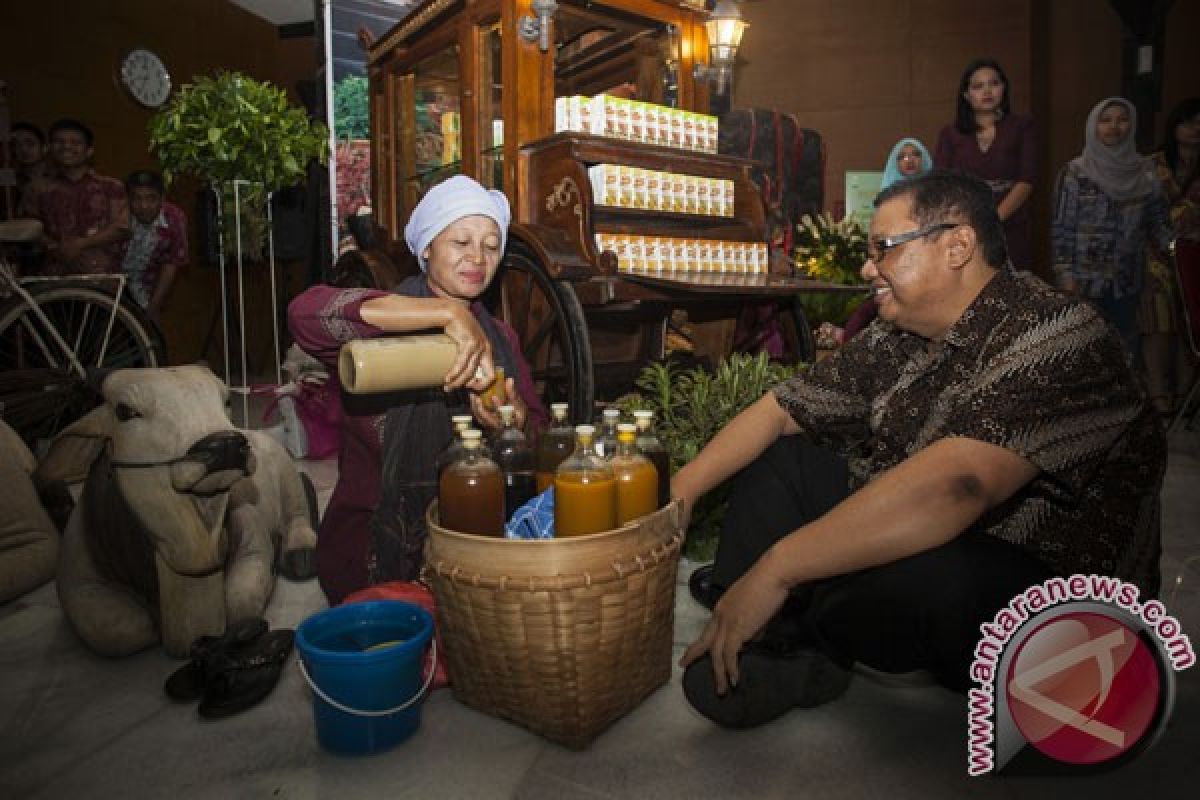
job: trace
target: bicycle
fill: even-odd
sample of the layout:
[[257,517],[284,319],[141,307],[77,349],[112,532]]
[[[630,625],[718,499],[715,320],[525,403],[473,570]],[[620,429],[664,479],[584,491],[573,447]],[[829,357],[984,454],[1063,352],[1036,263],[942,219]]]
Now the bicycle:
[[90,370],[164,366],[167,358],[161,335],[126,291],[124,274],[20,277],[15,265],[8,258],[9,246],[36,241],[41,235],[41,224],[33,220],[0,221],[0,411],[5,421],[31,444],[51,436],[99,403],[98,392],[88,383]]

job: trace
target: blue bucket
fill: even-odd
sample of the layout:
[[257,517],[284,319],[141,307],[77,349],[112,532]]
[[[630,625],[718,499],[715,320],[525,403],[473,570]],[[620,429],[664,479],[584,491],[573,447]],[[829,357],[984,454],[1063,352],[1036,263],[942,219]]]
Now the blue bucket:
[[313,708],[318,740],[323,748],[335,753],[351,755],[371,754],[391,748],[414,733],[420,722],[420,701],[432,679],[437,653],[429,659],[428,676],[424,675],[425,651],[433,636],[433,617],[421,606],[401,601],[381,600],[345,605],[318,612],[299,625],[295,637],[301,671],[313,692]]

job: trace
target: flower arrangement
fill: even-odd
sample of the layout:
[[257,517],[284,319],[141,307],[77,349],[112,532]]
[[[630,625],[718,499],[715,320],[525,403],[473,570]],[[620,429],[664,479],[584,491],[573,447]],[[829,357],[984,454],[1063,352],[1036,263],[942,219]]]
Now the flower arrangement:
[[[836,222],[828,211],[814,216],[804,215],[798,225],[793,256],[796,271],[804,277],[845,285],[861,284],[860,270],[867,257],[867,234],[852,215]],[[862,294],[824,293],[805,293],[799,299],[811,326],[815,327],[826,321],[840,326],[864,298]]]

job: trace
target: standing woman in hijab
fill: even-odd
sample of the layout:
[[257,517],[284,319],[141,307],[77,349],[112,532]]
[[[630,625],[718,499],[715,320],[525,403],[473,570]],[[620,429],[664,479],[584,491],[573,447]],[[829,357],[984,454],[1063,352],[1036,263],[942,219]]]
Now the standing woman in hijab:
[[1145,282],[1147,245],[1152,241],[1165,249],[1174,235],[1168,223],[1166,198],[1149,161],[1135,150],[1136,110],[1130,102],[1117,96],[1099,102],[1090,112],[1085,129],[1085,146],[1082,154],[1067,164],[1060,173],[1052,232],[1055,276],[1061,288],[1090,299],[1121,335],[1131,359],[1141,360],[1136,311]]
[[938,138],[934,161],[936,167],[963,171],[984,180],[990,186],[1004,229],[1010,260],[1015,268],[1025,270],[1033,268],[1031,222],[1029,202],[1036,176],[1036,158],[1033,121],[1029,116],[1013,114],[1010,84],[1000,64],[992,59],[979,59],[969,64],[962,74],[956,99],[957,109],[955,122],[943,128]]
[[514,331],[487,311],[479,299],[496,275],[504,249],[511,210],[504,194],[457,175],[430,189],[414,210],[405,229],[405,239],[423,272],[404,280],[392,291],[314,286],[299,295],[289,306],[289,327],[298,346],[324,363],[336,377],[338,352],[345,341],[439,328],[457,343],[457,358],[440,389],[403,391],[374,395],[342,395],[344,419],[337,483],[320,525],[317,549],[317,575],[331,605],[370,583],[417,578],[422,562],[425,508],[436,494],[436,458],[452,440],[451,413],[471,413],[486,430],[501,427],[497,411],[484,405],[477,393],[491,384],[497,365],[505,368],[507,397],[515,407],[517,426],[543,427],[548,418],[537,393]]

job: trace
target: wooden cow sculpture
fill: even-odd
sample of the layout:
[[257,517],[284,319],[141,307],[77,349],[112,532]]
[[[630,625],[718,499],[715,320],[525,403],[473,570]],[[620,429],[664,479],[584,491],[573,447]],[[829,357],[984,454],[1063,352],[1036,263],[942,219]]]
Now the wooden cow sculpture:
[[68,434],[103,438],[105,445],[91,465],[83,492],[64,534],[57,585],[62,606],[73,628],[94,651],[111,657],[137,652],[161,640],[168,655],[184,657],[196,636],[222,634],[228,622],[261,614],[273,590],[276,565],[288,578],[311,578],[316,537],[311,518],[312,497],[284,448],[263,432],[233,429],[225,410],[228,388],[205,367],[120,370],[103,380],[104,405],[73,425]]

